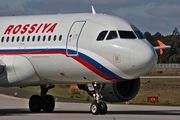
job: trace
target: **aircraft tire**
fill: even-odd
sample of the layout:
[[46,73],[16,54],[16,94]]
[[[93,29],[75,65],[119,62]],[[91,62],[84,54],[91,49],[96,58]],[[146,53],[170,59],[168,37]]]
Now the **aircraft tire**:
[[47,94],[44,98],[44,102],[43,111],[46,112],[53,112],[55,105],[55,101],[53,97],[54,96],[48,95]]
[[107,112],[107,104],[105,102],[101,102],[100,105],[101,105],[101,109],[100,113],[101,115],[105,115]]
[[29,101],[29,108],[31,112],[35,112],[36,113],[41,111],[42,105],[42,98],[38,95],[35,95],[31,96],[31,97]]
[[98,115],[101,111],[101,105],[95,101],[95,102],[92,103],[90,107],[90,111],[91,111],[93,115]]

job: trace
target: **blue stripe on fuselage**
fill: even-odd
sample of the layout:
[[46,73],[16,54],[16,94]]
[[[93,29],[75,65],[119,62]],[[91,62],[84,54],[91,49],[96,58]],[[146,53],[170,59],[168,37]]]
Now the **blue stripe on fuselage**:
[[[0,50],[0,54],[11,54],[15,53],[19,54],[17,53],[24,54],[34,54],[38,53],[47,54],[45,53],[50,54],[66,54],[66,49],[54,48],[42,48],[38,49],[14,49],[4,50]],[[123,81],[127,79],[122,78],[114,73],[112,72],[101,64],[93,59],[91,57],[84,54],[78,51],[78,53],[79,55],[77,56],[91,64],[93,66],[100,71],[112,78],[119,81]],[[72,50],[68,50],[69,53],[72,54],[77,51]]]

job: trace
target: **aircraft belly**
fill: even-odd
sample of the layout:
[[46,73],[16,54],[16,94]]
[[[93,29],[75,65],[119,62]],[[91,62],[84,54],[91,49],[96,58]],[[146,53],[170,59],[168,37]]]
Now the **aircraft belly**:
[[102,78],[97,75],[83,65],[72,58],[64,55],[54,54],[56,55],[48,55],[32,56],[32,62],[37,73],[41,80],[41,84],[49,84],[66,83],[85,83],[89,82],[102,81]]

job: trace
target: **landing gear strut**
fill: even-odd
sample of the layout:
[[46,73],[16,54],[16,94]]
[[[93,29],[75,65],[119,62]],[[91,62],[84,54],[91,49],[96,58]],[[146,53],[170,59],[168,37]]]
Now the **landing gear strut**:
[[41,86],[41,96],[37,95],[35,95],[31,96],[30,100],[29,101],[29,108],[31,112],[36,112],[36,113],[41,111],[42,108],[44,112],[52,112],[54,110],[55,102],[53,96],[49,95],[46,95],[49,89],[56,87],[54,85],[52,86],[47,87],[45,86]]
[[105,102],[100,102],[101,97],[102,99],[102,94],[101,96],[100,92],[103,86],[103,84],[96,84],[95,82],[94,87],[94,95],[93,93],[94,99],[95,99],[93,103],[91,104],[90,109],[93,115],[98,115],[99,114],[103,115],[107,113],[107,106]]

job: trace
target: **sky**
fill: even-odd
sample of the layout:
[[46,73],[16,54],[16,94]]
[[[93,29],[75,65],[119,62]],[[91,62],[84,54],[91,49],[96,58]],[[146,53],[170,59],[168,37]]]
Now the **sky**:
[[180,0],[1,0],[0,9],[0,16],[10,16],[13,14],[17,16],[22,15],[26,15],[49,14],[55,14],[59,13],[63,14],[68,13],[91,13],[91,5],[93,5],[97,13],[101,13],[106,14],[117,16],[124,19],[129,22],[133,24],[137,27],[143,32],[150,32],[152,35],[159,31],[162,35],[170,35],[175,28],[176,27],[179,31],[180,27]]

